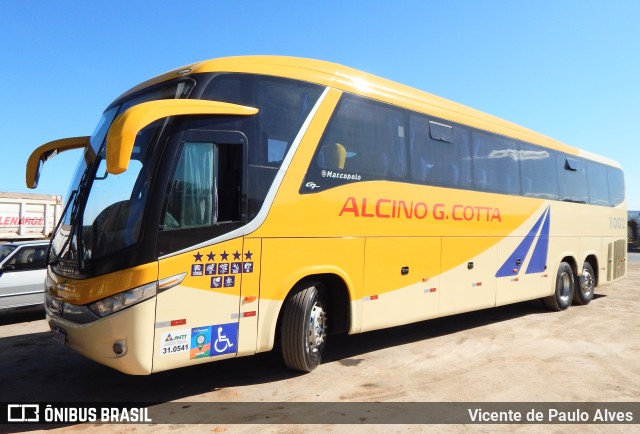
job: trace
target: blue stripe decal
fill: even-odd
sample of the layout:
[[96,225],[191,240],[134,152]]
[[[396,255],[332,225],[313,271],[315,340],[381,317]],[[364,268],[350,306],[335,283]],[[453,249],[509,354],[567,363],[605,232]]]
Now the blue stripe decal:
[[535,247],[529,264],[526,271],[526,274],[536,273],[540,273],[546,270],[548,251],[549,241],[550,211],[549,211],[544,221],[542,229]]
[[[497,272],[495,276],[500,277],[512,276],[519,273],[520,269],[516,262],[517,259],[524,261],[525,257],[527,256],[542,222],[548,222],[549,208],[545,211],[536,222],[529,232],[522,241]],[[546,264],[546,250],[545,248],[544,256],[544,260]],[[537,252],[539,248],[539,242],[535,250]],[[548,223],[547,225],[547,239],[548,237]],[[527,271],[528,273],[532,266],[530,266]],[[545,244],[548,245],[548,240]]]

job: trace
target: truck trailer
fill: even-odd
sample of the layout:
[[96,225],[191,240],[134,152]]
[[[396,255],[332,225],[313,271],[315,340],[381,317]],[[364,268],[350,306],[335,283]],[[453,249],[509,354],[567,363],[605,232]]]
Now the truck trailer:
[[31,240],[48,239],[55,228],[62,211],[62,196],[56,195],[0,192],[0,242],[24,240]]

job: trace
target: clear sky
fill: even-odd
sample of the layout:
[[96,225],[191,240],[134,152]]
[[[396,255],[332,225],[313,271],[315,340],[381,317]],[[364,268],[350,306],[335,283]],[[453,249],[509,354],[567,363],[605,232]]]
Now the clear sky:
[[[302,1],[237,1],[205,0],[185,2],[150,0],[69,1],[22,0],[2,2],[0,33],[0,77],[3,84],[0,111],[0,191],[27,192],[24,179],[26,161],[32,149],[54,139],[92,134],[103,109],[123,92],[146,79],[185,64],[216,57],[249,54],[275,54],[317,58],[350,66],[439,95],[519,124],[566,143],[619,161],[625,168],[629,209],[640,209],[640,149],[635,131],[640,123],[640,0],[530,0]],[[46,163],[36,192],[65,195],[80,152],[73,150]]]

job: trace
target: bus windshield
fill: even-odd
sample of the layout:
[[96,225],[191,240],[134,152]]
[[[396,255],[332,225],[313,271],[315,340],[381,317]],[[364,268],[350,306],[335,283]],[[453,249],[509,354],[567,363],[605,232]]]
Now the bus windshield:
[[154,100],[187,97],[193,86],[192,80],[183,80],[162,85],[134,95],[129,99],[112,104],[104,113],[90,140],[93,158],[87,158],[86,153],[79,163],[68,196],[68,203],[52,240],[51,260],[54,264],[63,261],[68,270],[83,270],[88,261],[105,256],[134,244],[139,238],[143,213],[149,185],[148,161],[155,141],[167,120],[156,121],[143,129],[136,140],[128,170],[118,176],[106,172],[106,156],[105,139],[110,126],[116,116],[132,106],[148,101]]
[[[256,217],[280,168],[300,129],[323,90],[319,85],[250,74],[221,73],[185,76],[178,81],[170,81],[118,100],[107,109],[90,140],[91,146],[79,164],[69,195],[69,202],[54,236],[50,260],[58,274],[94,275],[132,266],[133,262],[143,263],[163,254],[181,249],[240,227]],[[114,120],[128,108],[152,100],[188,98],[256,107],[259,111],[255,116],[184,116],[172,123],[171,117],[159,119],[140,130],[136,138],[127,170],[117,175],[107,172],[105,138]],[[140,255],[118,255],[125,249],[140,249]],[[158,227],[157,233],[147,236],[147,228]],[[153,196],[159,198],[152,203],[148,198]]]

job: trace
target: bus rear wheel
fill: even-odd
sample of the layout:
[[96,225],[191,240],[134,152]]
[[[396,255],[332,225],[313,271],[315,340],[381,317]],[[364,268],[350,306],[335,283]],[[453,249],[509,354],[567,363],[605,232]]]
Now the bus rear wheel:
[[590,263],[586,262],[583,265],[581,276],[577,279],[574,300],[575,305],[586,305],[593,299],[596,285],[595,276],[593,269]]
[[321,282],[304,282],[296,288],[284,307],[281,330],[281,339],[282,353],[285,364],[291,369],[307,372],[311,371],[320,365],[326,344],[327,330],[327,307],[324,286]]
[[575,285],[575,281],[572,268],[567,262],[561,262],[558,269],[554,294],[543,299],[543,301],[547,308],[554,311],[559,311],[567,309],[571,303],[574,297]]

